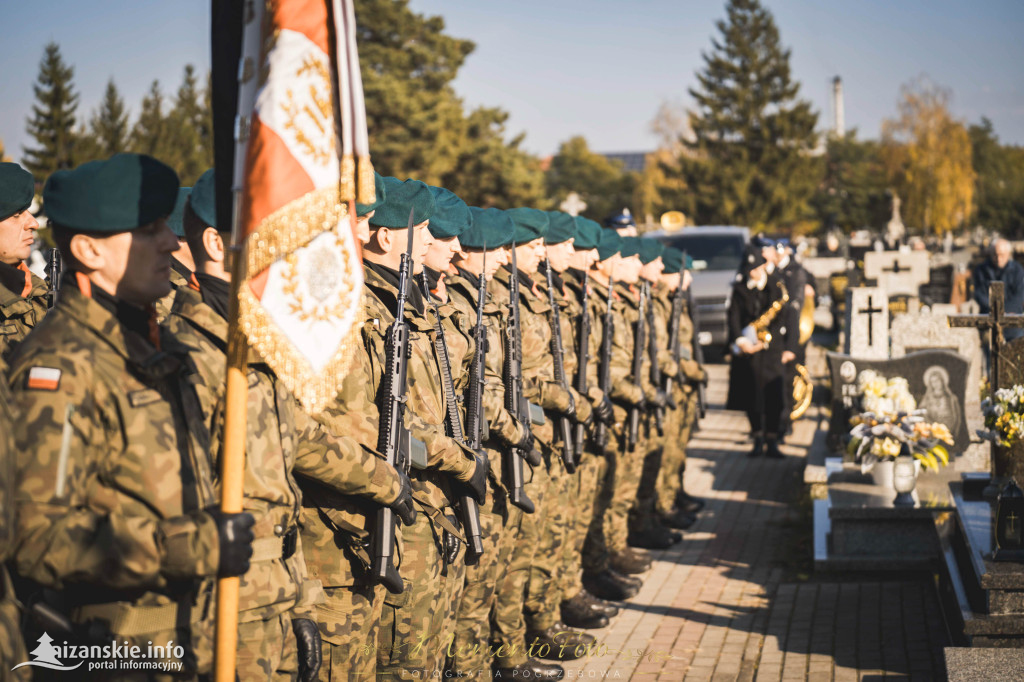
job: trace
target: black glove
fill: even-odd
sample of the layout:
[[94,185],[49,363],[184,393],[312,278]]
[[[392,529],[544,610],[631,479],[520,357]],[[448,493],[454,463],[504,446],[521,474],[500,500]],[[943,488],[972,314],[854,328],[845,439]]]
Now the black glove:
[[532,448],[529,450],[523,451],[523,455],[528,463],[534,467],[540,466],[543,462],[542,454],[537,448]]
[[523,436],[518,443],[514,444],[515,448],[521,451],[525,454],[529,451],[533,449],[534,441],[534,437],[530,429],[526,428],[523,428],[524,435]]
[[302,682],[315,682],[318,678],[318,673],[322,663],[322,642],[318,627],[314,621],[303,618],[292,619],[292,626],[297,642],[299,665],[299,674],[298,679]]
[[231,577],[244,575],[248,571],[253,550],[252,545],[254,538],[252,530],[255,520],[252,514],[246,512],[238,513],[224,513],[218,508],[210,512],[217,526],[219,545],[219,560],[218,573],[219,577]]
[[471,496],[475,498],[478,504],[482,505],[486,503],[487,485],[487,478],[489,471],[489,461],[485,453],[481,451],[475,451],[475,466],[473,474],[470,480],[464,484],[469,490]]
[[614,413],[612,404],[607,395],[602,395],[601,401],[593,406],[593,412],[596,416],[598,420],[608,425],[612,424],[614,420]]
[[593,424],[594,420],[594,413],[592,408],[585,420],[580,420],[578,417],[578,412],[576,413],[576,417],[575,421],[585,427],[589,428]]
[[414,524],[416,517],[416,511],[413,500],[412,495],[411,483],[406,473],[400,469],[397,469],[402,485],[398,497],[389,506],[393,511],[402,521],[407,527]]
[[661,408],[665,408],[667,403],[667,395],[663,389],[657,388],[655,392],[655,396],[651,401],[654,407]]

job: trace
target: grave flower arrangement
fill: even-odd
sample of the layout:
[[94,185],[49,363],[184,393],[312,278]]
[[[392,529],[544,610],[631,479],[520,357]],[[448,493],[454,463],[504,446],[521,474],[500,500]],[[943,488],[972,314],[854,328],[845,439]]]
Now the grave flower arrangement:
[[863,412],[851,418],[851,428],[846,448],[846,458],[861,465],[862,472],[868,473],[878,461],[893,460],[899,455],[903,444],[907,444],[914,457],[926,469],[937,470],[949,462],[948,447],[955,442],[947,426],[938,422],[926,422],[926,410],[918,410],[906,379],[899,377],[886,379],[873,370],[864,370],[858,377],[858,388],[861,394],[861,407]]
[[993,395],[984,399],[981,404],[986,429],[977,431],[978,435],[999,445],[1007,447],[1020,440],[1024,435],[1024,386],[1016,385],[1010,388],[997,389]]

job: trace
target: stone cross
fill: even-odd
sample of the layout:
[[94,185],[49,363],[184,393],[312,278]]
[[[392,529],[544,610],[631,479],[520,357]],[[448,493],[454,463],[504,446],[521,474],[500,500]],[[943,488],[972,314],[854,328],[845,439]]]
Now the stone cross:
[[1019,328],[1024,327],[1024,315],[1016,314],[1005,315],[1004,310],[1004,282],[991,282],[989,290],[990,313],[986,315],[952,315],[948,317],[949,325],[953,327],[972,327],[988,330],[990,335],[990,390],[994,392],[997,388],[1001,387],[1000,357],[1005,343],[1003,333],[1005,328]]
[[581,212],[587,208],[587,203],[575,192],[570,192],[564,201],[559,206],[560,210],[577,217]]
[[873,307],[873,296],[868,296],[867,305],[868,306],[858,311],[858,314],[864,314],[868,315],[867,321],[868,337],[868,342],[869,346],[874,345],[873,334],[873,315],[884,311],[880,308]]
[[845,339],[844,352],[858,358],[885,359],[889,357],[889,339],[888,335],[889,317],[888,298],[882,289],[875,287],[848,287],[846,291]]
[[865,278],[876,280],[888,295],[904,294],[917,297],[919,286],[928,282],[930,277],[928,253],[922,251],[912,252],[874,252],[865,254],[864,263]]

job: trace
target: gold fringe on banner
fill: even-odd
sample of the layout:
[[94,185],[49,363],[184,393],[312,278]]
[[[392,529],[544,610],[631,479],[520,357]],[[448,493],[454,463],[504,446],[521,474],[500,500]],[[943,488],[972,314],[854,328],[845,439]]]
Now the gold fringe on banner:
[[282,207],[263,220],[256,231],[248,237],[247,273],[250,277],[263,271],[276,261],[308,243],[319,234],[333,229],[348,215],[347,205],[340,202],[338,187],[325,187],[306,194]]
[[356,198],[356,167],[354,157],[350,154],[341,156],[340,165],[339,192],[341,202],[347,204],[348,201]]
[[358,170],[356,201],[362,204],[372,204],[375,200],[375,193],[374,170],[369,155],[358,157],[357,172]]

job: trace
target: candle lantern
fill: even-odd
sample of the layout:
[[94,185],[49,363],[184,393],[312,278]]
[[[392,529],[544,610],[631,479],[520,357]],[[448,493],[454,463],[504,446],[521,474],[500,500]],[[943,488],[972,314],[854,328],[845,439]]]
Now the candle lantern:
[[993,560],[1000,561],[1024,561],[1024,493],[1012,478],[1001,492],[997,500],[995,524],[995,542],[996,548],[993,553]]

